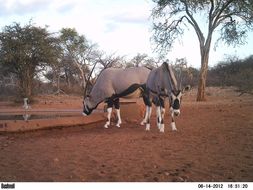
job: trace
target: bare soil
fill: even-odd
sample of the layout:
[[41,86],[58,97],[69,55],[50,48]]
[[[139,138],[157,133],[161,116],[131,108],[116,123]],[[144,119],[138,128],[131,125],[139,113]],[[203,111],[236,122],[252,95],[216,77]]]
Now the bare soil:
[[[144,127],[140,126],[141,116],[144,112],[144,105],[139,101],[136,105],[126,104],[122,107],[123,125],[118,129],[113,122],[109,129],[103,129],[104,122],[74,127],[50,129],[21,133],[9,133],[0,135],[0,181],[33,181],[38,182],[65,181],[72,182],[77,181],[100,182],[144,182],[163,181],[167,182],[180,181],[199,182],[214,181],[235,182],[253,181],[253,97],[245,94],[241,96],[231,88],[226,89],[214,88],[208,88],[207,92],[208,96],[207,102],[195,102],[196,90],[192,90],[184,97],[180,116],[176,118],[177,132],[171,131],[168,110],[165,119],[166,124],[165,133],[160,133],[156,126],[155,110],[153,111],[151,123],[151,131],[147,132]],[[81,97],[64,96],[40,96],[36,104],[32,105],[33,108],[82,108]],[[12,108],[16,106],[9,102],[0,102],[0,109]]]

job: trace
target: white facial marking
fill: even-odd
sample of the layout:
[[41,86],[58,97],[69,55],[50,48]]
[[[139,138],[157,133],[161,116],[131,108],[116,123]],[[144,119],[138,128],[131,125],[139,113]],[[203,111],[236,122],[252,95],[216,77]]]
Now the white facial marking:
[[182,95],[181,91],[177,97],[179,101],[180,104],[181,102],[181,98],[183,94]]
[[172,92],[172,99],[173,101],[177,98],[176,97]]
[[85,109],[88,113],[89,110],[87,105],[85,105]]
[[173,111],[176,116],[180,115],[180,110],[178,109],[174,109]]

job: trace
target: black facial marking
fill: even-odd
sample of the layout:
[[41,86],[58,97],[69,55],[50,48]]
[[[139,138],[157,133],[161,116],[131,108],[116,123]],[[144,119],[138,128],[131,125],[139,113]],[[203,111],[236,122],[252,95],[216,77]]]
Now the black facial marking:
[[173,90],[172,93],[177,97],[180,93],[182,91],[178,90]]
[[180,108],[180,104],[178,99],[177,97],[174,101],[173,106],[172,105],[173,109],[179,109]]
[[87,114],[85,115],[90,115],[93,110],[94,109],[91,109],[87,106],[84,105],[83,108],[83,113]]

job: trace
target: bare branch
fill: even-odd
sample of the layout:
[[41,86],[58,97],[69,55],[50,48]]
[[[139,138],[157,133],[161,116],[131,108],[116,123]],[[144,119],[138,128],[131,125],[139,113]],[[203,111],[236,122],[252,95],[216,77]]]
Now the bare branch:
[[208,26],[210,32],[211,29],[212,31],[212,23],[213,17],[214,5],[214,1],[212,0],[210,0],[211,4],[211,7],[209,13],[209,28]]
[[219,11],[218,11],[216,16],[215,14],[215,18],[213,24],[213,25],[215,29],[218,25],[219,20],[221,16],[224,11],[234,0],[229,0],[224,4],[223,5]]
[[181,3],[182,1],[185,7],[186,14],[188,15],[189,19],[192,22],[189,22],[193,27],[195,30],[199,40],[200,44],[203,44],[205,40],[205,38],[198,24],[192,14],[190,13],[188,5],[186,1],[185,0],[181,0]]

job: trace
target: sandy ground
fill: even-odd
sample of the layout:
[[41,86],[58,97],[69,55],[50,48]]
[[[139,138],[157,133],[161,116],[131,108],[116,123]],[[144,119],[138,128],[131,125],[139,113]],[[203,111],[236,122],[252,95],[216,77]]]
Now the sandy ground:
[[[174,133],[169,126],[170,120],[168,111],[165,120],[166,124],[165,133],[160,133],[157,128],[155,114],[153,114],[151,124],[151,131],[147,132],[144,127],[139,125],[144,106],[127,104],[122,107],[122,117],[124,121],[121,128],[116,128],[114,122],[109,129],[103,129],[104,121],[95,124],[75,127],[61,128],[31,132],[0,135],[0,181],[57,181],[61,181],[116,182],[151,182],[162,181],[169,182],[180,181],[199,182],[214,181],[235,182],[253,181],[253,97],[249,95],[243,95],[239,97],[237,93],[230,89],[208,88],[208,101],[199,103],[194,101],[196,92],[195,90],[185,95],[181,110],[181,114],[176,120],[178,131]],[[37,103],[32,107],[57,108],[81,108],[81,97],[63,96],[38,97]],[[7,102],[0,102],[0,108],[4,109],[17,106]]]

